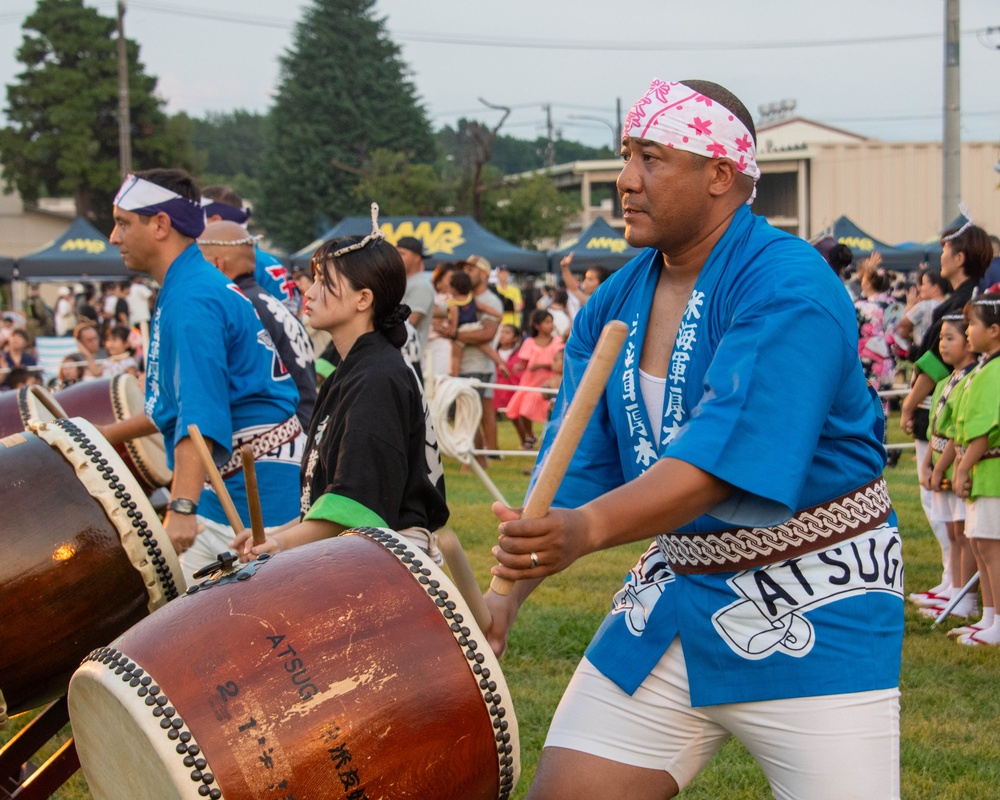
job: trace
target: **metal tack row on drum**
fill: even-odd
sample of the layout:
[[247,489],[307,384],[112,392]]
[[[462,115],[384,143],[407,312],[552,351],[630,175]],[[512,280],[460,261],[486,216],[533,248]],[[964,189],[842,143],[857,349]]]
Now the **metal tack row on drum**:
[[392,531],[363,529],[265,558],[197,586],[86,659],[70,681],[69,706],[79,757],[96,800],[135,798],[325,798],[438,798],[442,800],[507,799],[520,774],[517,723],[502,671],[465,603],[446,575]]

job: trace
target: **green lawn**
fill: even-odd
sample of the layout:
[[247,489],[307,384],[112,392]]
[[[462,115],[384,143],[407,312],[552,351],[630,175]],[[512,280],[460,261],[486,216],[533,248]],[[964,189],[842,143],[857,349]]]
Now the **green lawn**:
[[[902,677],[902,796],[907,800],[978,800],[1000,796],[1000,648],[963,648],[952,642],[907,604]],[[548,579],[523,608],[502,665],[511,689],[521,733],[522,777],[513,797],[523,798],[535,769],[548,724],[562,691],[593,632],[597,628],[623,576],[646,546],[639,544],[586,557],[566,573]],[[885,475],[900,519],[908,591],[934,585],[940,576],[940,552],[920,509],[912,449]],[[460,473],[456,463],[448,462],[446,468],[452,528],[459,534],[482,586],[486,586],[497,525],[490,512],[491,498],[474,474]],[[756,800],[770,797],[765,780],[744,749],[732,741],[682,796],[691,800]],[[520,502],[528,479],[521,470],[532,463],[528,459],[511,458],[491,463],[488,471],[509,501]],[[90,796],[80,775],[55,797],[79,800]],[[501,423],[502,446],[512,447],[514,440],[509,424]],[[894,424],[890,429],[894,440],[898,435]]]

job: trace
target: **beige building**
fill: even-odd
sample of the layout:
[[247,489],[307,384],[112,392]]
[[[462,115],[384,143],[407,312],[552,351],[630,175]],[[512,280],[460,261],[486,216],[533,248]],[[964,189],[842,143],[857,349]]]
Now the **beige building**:
[[37,206],[26,206],[17,191],[7,194],[0,192],[0,256],[17,257],[36,251],[54,240],[66,230],[75,218],[75,211],[72,200],[61,200],[43,201]]
[[[878,141],[802,118],[795,117],[758,127],[758,160],[762,173],[753,210],[768,217],[771,223],[804,238],[812,238],[844,214],[875,238],[889,244],[926,240],[938,234],[942,225],[942,145],[938,142],[911,143]],[[616,159],[559,164],[548,171],[560,189],[579,194],[583,212],[566,233],[568,239],[585,228],[599,215],[621,230],[624,226],[613,185],[622,163]],[[989,232],[1000,234],[1000,175],[995,168],[1000,158],[1000,143],[966,142],[962,144],[961,195],[974,221]],[[956,208],[947,218],[952,220],[960,211]]]

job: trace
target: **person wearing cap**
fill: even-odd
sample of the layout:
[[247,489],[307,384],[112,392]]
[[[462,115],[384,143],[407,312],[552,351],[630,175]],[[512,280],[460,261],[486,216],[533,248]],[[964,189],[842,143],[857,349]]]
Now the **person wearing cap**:
[[401,237],[396,243],[396,248],[403,262],[406,271],[407,285],[402,302],[410,307],[411,313],[408,321],[416,330],[419,346],[414,349],[408,360],[413,363],[418,375],[422,377],[421,362],[424,354],[427,350],[428,338],[433,317],[434,303],[434,289],[429,275],[425,270],[424,260],[427,256],[420,240],[414,237]]
[[238,223],[226,219],[208,223],[198,242],[203,256],[233,282],[251,302],[274,345],[272,374],[280,375],[286,372],[291,374],[300,395],[296,413],[304,431],[308,429],[317,395],[316,383],[315,356],[310,338],[303,325],[280,300],[261,288],[255,281],[255,239]]
[[227,550],[232,536],[219,496],[206,484],[206,471],[188,427],[195,424],[207,443],[243,524],[250,523],[248,500],[242,473],[241,446],[250,445],[254,452],[264,525],[273,528],[298,516],[299,461],[306,439],[295,413],[300,396],[290,373],[275,370],[275,349],[250,301],[235,284],[205,260],[195,242],[206,226],[197,183],[182,169],[152,169],[128,175],[115,199],[111,242],[120,248],[126,267],[151,277],[161,285],[152,320],[146,367],[145,414],[101,428],[112,444],[159,430],[163,434],[173,475],[164,527],[179,557],[186,581],[193,581],[193,573]]
[[654,539],[612,600],[610,613],[590,644],[554,716],[529,799],[561,800],[616,797],[656,800],[676,795],[733,735],[757,760],[778,800],[899,800],[899,677],[903,628],[903,568],[896,520],[883,479],[882,414],[879,399],[866,383],[858,357],[855,309],[829,266],[809,243],[772,227],[750,209],[759,173],[752,116],[730,91],[707,81],[655,82],[626,115],[622,143],[624,165],[617,181],[630,244],[643,252],[610,277],[580,310],[565,350],[563,382],[537,463],[543,466],[606,322],[625,321],[628,336],[546,516],[522,520],[518,511],[494,504],[501,523],[493,575],[516,582],[509,595],[486,594],[494,621],[486,637],[499,653],[520,606],[540,581],[589,553],[634,541]]
[[[478,345],[492,342],[498,330],[503,311],[502,300],[488,288],[488,280],[492,267],[487,259],[478,255],[470,255],[465,261],[458,263],[470,277],[473,300],[477,306],[490,308],[496,314],[481,314],[482,328],[475,330],[448,331],[447,321],[436,324],[439,331],[466,344]],[[487,384],[495,382],[496,375],[494,361],[478,347],[465,347],[462,353],[459,376],[478,380]],[[496,416],[493,404],[493,389],[484,387],[476,387],[482,402],[482,414],[481,429],[477,432],[475,440],[476,447],[491,450],[497,449],[497,435]],[[485,465],[485,458],[477,457],[480,464]]]
[[[261,249],[255,242],[255,280],[257,285],[281,301],[290,312],[297,317],[301,315],[302,303],[302,296],[298,286],[281,260],[272,254]],[[222,220],[235,222],[247,229],[252,211],[249,207],[244,207],[244,199],[228,185],[210,185],[201,189],[201,203],[205,210],[207,224]]]

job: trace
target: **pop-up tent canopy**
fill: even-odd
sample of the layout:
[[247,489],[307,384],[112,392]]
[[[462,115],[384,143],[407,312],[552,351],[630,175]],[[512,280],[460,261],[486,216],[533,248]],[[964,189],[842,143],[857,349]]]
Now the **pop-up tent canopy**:
[[929,258],[925,247],[902,248],[886,244],[874,238],[860,228],[846,216],[841,216],[823,235],[831,237],[838,243],[847,245],[853,253],[855,265],[876,251],[883,257],[883,265],[886,269],[897,271],[912,271],[918,269],[921,263]]
[[559,248],[548,253],[550,269],[554,272],[559,272],[561,259],[573,252],[573,268],[581,267],[602,266],[612,270],[616,270],[641,253],[641,249],[630,246],[622,234],[611,226],[605,219],[599,217],[574,240]]
[[0,280],[4,280],[8,281],[12,279],[14,270],[15,261],[11,258],[0,256]]
[[28,281],[83,278],[94,280],[118,280],[129,277],[131,273],[126,268],[118,249],[86,219],[79,217],[55,241],[39,250],[16,259],[14,277]]
[[903,249],[908,249],[912,248],[920,250],[925,256],[925,260],[932,269],[937,269],[940,265],[940,259],[943,249],[940,243],[940,237],[946,231],[959,229],[969,222],[968,216],[961,212],[956,218],[943,227],[939,233],[926,239],[920,243],[903,243],[897,246]]
[[[428,256],[424,266],[432,267],[441,262],[462,260],[472,255],[482,255],[495,266],[506,265],[511,271],[539,273],[546,271],[548,261],[544,253],[521,249],[482,228],[471,216],[454,217],[384,217],[380,219],[380,228],[390,243],[395,244],[400,238],[412,236],[420,240]],[[358,216],[345,218],[320,238],[293,254],[290,259],[291,266],[303,269],[307,268],[312,254],[323,242],[342,236],[365,235],[371,232],[371,217]]]

